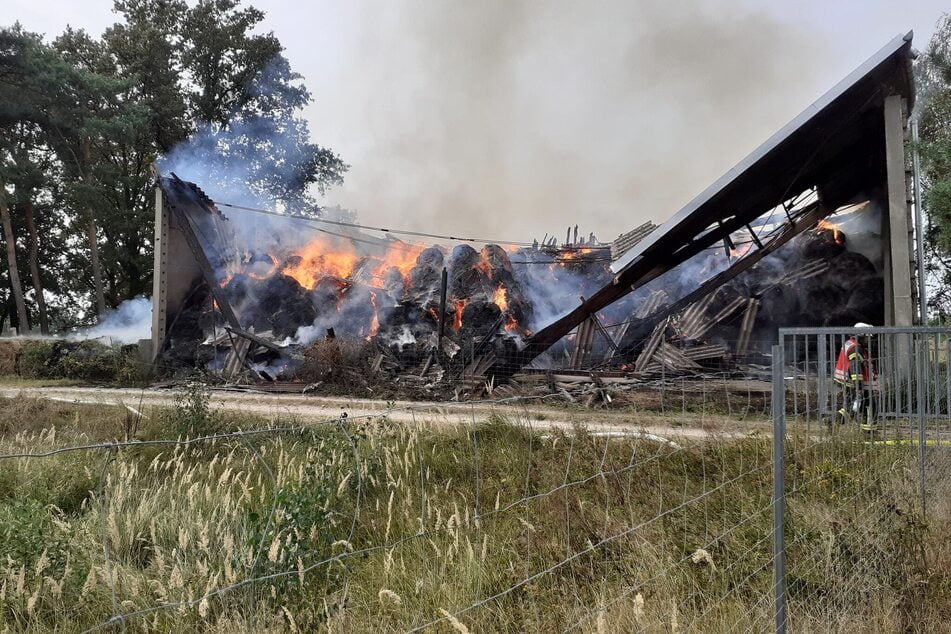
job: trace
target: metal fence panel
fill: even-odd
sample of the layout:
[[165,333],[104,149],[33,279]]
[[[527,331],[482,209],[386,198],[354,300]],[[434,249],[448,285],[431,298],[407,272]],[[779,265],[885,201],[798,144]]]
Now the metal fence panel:
[[[951,448],[951,376],[948,365],[951,342],[948,328],[911,328],[821,329],[783,329],[773,350],[774,534],[774,611],[776,631],[830,631],[856,627],[870,630],[905,629],[916,620],[915,576],[925,571],[926,547],[916,541],[930,521],[942,521],[929,513],[933,503],[947,494],[948,452]],[[860,351],[843,374],[842,351]]]

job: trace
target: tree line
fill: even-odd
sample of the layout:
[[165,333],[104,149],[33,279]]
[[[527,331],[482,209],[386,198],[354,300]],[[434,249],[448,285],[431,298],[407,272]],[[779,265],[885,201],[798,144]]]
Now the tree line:
[[918,118],[920,139],[917,145],[922,161],[922,183],[924,210],[927,216],[925,221],[927,256],[926,261],[929,298],[929,313],[933,322],[947,325],[951,319],[951,17],[945,13],[937,23],[934,35],[916,62],[917,103],[913,115]]
[[203,177],[268,198],[279,199],[302,211],[316,209],[312,194],[340,181],[347,167],[333,151],[311,142],[302,111],[312,97],[284,56],[282,44],[273,33],[260,32],[264,12],[235,0],[200,0],[191,6],[182,0],[116,0],[114,8],[118,20],[98,37],[70,27],[50,41],[17,23],[0,29],[0,215],[5,255],[0,280],[0,324],[44,333],[94,321],[96,316],[136,296],[151,294],[154,163],[187,150],[193,160],[217,166]]

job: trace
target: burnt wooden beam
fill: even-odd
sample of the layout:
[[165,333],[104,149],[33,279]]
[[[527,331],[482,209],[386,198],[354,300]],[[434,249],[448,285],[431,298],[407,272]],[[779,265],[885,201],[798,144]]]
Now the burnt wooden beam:
[[[506,379],[530,362],[579,325],[591,315],[684,262],[743,226],[747,221],[735,215],[715,226],[671,254],[660,253],[658,249],[648,249],[626,269],[620,272],[611,283],[603,287],[584,303],[529,338],[522,350],[512,357],[499,358],[490,373]],[[662,312],[664,317],[677,312],[749,268],[766,256],[831,213],[835,209],[814,203],[800,213],[795,221],[787,224],[786,229],[765,243],[763,248],[747,254],[722,273],[716,276]]]
[[279,346],[273,342],[254,334],[233,326],[225,326],[225,330],[239,337],[247,340],[255,344],[280,354],[290,356],[289,351]]
[[748,352],[751,334],[760,305],[760,300],[751,297],[748,302],[744,316],[741,325],[736,351],[737,358],[742,358],[746,356]]
[[[694,291],[643,321],[648,324],[664,319],[669,316],[678,313],[700,299],[711,293],[743,272],[748,270],[765,257],[772,253],[798,235],[812,227],[820,220],[835,211],[815,202],[803,212],[793,224],[786,223],[786,228],[780,233],[765,243],[764,247],[753,252],[748,253],[723,272],[716,275],[701,285]],[[627,351],[625,347],[622,343],[622,350]]]
[[651,359],[663,341],[668,324],[666,319],[656,325],[650,338],[635,363],[635,371],[640,372],[650,363]]
[[618,351],[619,349],[618,345],[613,338],[607,331],[596,314],[592,313],[591,318],[593,324],[597,330],[607,342],[613,353]]
[[758,248],[763,249],[763,244],[750,224],[748,223],[746,227],[750,234],[753,240],[757,247]]

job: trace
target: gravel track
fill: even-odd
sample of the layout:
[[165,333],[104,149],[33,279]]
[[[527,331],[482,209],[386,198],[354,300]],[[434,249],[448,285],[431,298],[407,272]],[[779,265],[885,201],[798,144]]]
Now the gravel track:
[[[386,414],[389,420],[405,423],[422,422],[439,425],[470,425],[494,413],[503,416],[512,423],[540,430],[569,430],[579,424],[598,435],[651,435],[667,439],[707,439],[719,437],[739,437],[755,431],[768,431],[768,421],[757,419],[742,421],[722,414],[613,410],[570,408],[547,405],[537,399],[519,402],[477,401],[457,403],[414,401],[388,401],[368,399],[213,390],[211,396],[211,408],[222,413],[234,412],[284,420],[292,419],[307,422],[333,419],[345,414],[350,418],[368,417]],[[151,407],[166,407],[175,404],[176,391],[170,390],[85,387],[0,387],[0,397],[14,398],[18,395],[86,405],[122,405],[139,410]]]

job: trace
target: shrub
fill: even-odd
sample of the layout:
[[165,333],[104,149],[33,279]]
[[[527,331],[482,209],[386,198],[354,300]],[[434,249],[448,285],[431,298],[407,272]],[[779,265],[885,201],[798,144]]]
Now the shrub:
[[19,355],[19,374],[29,378],[56,378],[75,379],[96,382],[140,383],[147,377],[147,368],[138,357],[136,346],[108,346],[96,341],[83,341],[79,342],[56,340],[54,341],[34,341],[24,346]]
[[68,540],[52,519],[59,511],[54,507],[45,505],[34,499],[11,499],[0,505],[0,552],[15,561],[30,567],[44,552],[48,553],[47,557],[58,564],[60,559],[64,559]]
[[212,412],[210,406],[210,390],[208,384],[201,377],[186,384],[184,390],[176,396],[174,408],[168,414],[170,427],[180,436],[193,437],[209,435],[221,428],[220,418]]
[[54,346],[54,341],[34,341],[27,344],[19,353],[18,366],[18,372],[25,377],[34,378],[53,378],[56,374],[55,364],[52,362]]

